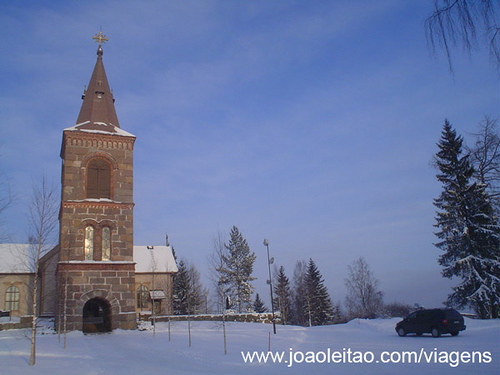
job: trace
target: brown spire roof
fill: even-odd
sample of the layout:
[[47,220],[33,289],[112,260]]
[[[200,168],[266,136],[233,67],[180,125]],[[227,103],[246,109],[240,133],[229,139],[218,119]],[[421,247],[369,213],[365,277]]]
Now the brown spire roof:
[[102,59],[103,53],[101,44],[100,43],[97,52],[97,59],[88,87],[84,92],[82,106],[77,121],[77,126],[79,130],[96,130],[105,132],[116,133],[115,127],[119,128],[119,124],[114,104],[114,98],[109,86]]

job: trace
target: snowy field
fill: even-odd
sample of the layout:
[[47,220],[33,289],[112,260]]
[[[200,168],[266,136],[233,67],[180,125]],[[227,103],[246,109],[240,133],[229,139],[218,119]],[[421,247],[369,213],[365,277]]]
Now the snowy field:
[[[500,374],[500,321],[482,321],[466,319],[467,330],[456,337],[445,335],[436,339],[429,335],[398,337],[393,327],[399,319],[383,320],[357,320],[341,325],[306,328],[291,326],[279,326],[277,335],[271,334],[271,353],[283,353],[282,363],[273,363],[270,355],[267,363],[245,363],[240,352],[267,352],[272,325],[252,323],[230,323],[226,324],[227,340],[227,356],[223,351],[222,325],[212,322],[191,322],[191,347],[189,347],[187,322],[176,322],[171,324],[171,338],[169,342],[168,323],[158,323],[154,337],[150,326],[144,326],[145,330],[130,331],[116,330],[109,334],[93,335],[84,335],[80,332],[72,332],[67,335],[67,349],[64,349],[56,334],[42,327],[37,338],[37,362],[35,367],[29,367],[29,330],[13,330],[0,332],[0,375],[21,374],[257,374],[382,374]],[[421,356],[421,363],[382,363],[382,359],[402,362],[403,351]],[[373,363],[348,363],[362,359]],[[293,361],[290,367],[290,355]]]

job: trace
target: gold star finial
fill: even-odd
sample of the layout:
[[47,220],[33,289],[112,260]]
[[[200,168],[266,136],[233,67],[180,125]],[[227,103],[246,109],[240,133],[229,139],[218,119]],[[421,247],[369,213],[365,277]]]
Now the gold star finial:
[[96,41],[99,45],[100,46],[109,40],[103,33],[102,35],[102,31],[98,31],[100,32],[91,38]]

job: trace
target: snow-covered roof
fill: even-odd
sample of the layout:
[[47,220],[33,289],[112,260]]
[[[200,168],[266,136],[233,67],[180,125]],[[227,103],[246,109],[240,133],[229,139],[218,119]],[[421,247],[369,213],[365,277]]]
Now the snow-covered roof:
[[[134,262],[136,262],[135,270],[139,273],[153,272],[178,272],[177,266],[170,246],[134,246]],[[29,244],[10,244],[0,244],[0,273],[22,273],[31,272],[30,267],[29,254]],[[48,250],[54,246],[47,249]]]
[[166,296],[163,290],[154,290],[150,291],[150,297],[153,301],[154,300],[166,299]]
[[110,123],[98,122],[85,121],[85,122],[78,124],[68,128],[64,129],[64,131],[79,131],[91,133],[106,134],[113,135],[117,135],[129,137],[135,137],[134,135],[122,129],[121,128]]
[[178,271],[176,263],[170,246],[134,246],[134,260],[136,263],[136,273],[153,272],[176,272]]

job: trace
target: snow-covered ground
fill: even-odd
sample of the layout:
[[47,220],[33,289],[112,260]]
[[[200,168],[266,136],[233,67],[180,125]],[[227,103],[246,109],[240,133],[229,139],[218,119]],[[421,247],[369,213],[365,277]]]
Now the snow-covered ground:
[[[227,340],[227,355],[224,355],[222,327],[220,323],[210,322],[191,322],[191,348],[189,344],[187,322],[176,322],[171,324],[171,338],[169,342],[168,323],[157,323],[155,337],[149,325],[144,326],[145,330],[128,331],[116,330],[109,334],[93,335],[84,335],[80,332],[72,332],[67,335],[67,346],[65,350],[57,335],[41,327],[37,340],[37,362],[35,367],[28,367],[30,345],[27,330],[13,330],[0,332],[0,374],[125,374],[289,374],[423,374],[500,374],[500,320],[492,321],[466,320],[467,330],[456,337],[445,335],[436,339],[429,335],[398,337],[393,327],[399,319],[383,320],[357,320],[341,325],[306,328],[293,326],[277,326],[278,334],[272,335],[272,325],[252,323],[230,323],[226,324]],[[268,363],[245,363],[241,352],[267,352],[271,332],[271,352],[283,353],[282,364],[274,363],[268,356]],[[421,357],[421,363],[382,363],[382,359],[402,360],[403,352],[413,352]],[[360,356],[373,363],[349,364]],[[290,356],[295,360],[290,367]],[[346,363],[332,363],[340,360]],[[426,355],[431,363],[426,363]],[[449,363],[438,363],[445,360]]]

